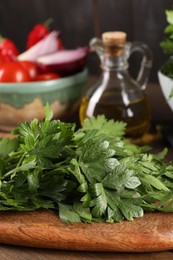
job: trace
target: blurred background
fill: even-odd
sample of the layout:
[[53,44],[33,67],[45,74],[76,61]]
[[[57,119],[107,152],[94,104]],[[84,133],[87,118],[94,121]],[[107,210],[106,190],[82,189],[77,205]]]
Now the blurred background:
[[[61,30],[63,42],[66,48],[73,48],[88,45],[90,39],[95,36],[99,36],[102,32],[114,30],[121,30],[127,32],[127,37],[128,41],[141,41],[149,45],[153,53],[153,66],[150,81],[153,82],[157,82],[157,72],[166,58],[159,45],[164,37],[164,28],[166,24],[165,13],[165,9],[171,9],[173,5],[173,1],[171,0],[117,0],[60,0],[24,0],[20,1],[8,0],[0,0],[0,34],[5,37],[11,38],[17,45],[21,52],[25,50],[27,34],[30,32],[34,25],[41,23],[51,17],[53,18],[52,29]],[[89,57],[88,62],[89,72],[94,75],[99,74],[99,62],[97,57],[94,53]],[[132,73],[135,73],[138,67],[138,56],[132,58],[133,60]]]
[[[164,29],[167,23],[166,21],[165,10],[171,10],[173,6],[173,0],[84,0],[20,0],[16,1],[12,0],[0,0],[0,34],[4,37],[9,38],[14,41],[21,52],[25,51],[27,36],[36,24],[45,22],[48,18],[52,18],[51,30],[60,30],[62,35],[63,46],[68,49],[72,49],[88,45],[90,40],[94,37],[100,37],[103,32],[108,31],[113,31],[117,30],[127,32],[127,41],[138,41],[143,42],[151,48],[153,55],[153,66],[151,72],[149,83],[146,90],[152,105],[152,120],[156,122],[165,121],[173,122],[173,114],[162,94],[158,81],[157,73],[163,64],[167,59],[160,46],[160,42],[164,39]],[[100,62],[96,53],[91,53],[88,58],[87,66],[89,71],[90,78],[97,79],[97,76],[101,73],[100,68]],[[140,58],[139,54],[133,54],[130,60],[130,73],[135,77],[138,72],[140,62]]]

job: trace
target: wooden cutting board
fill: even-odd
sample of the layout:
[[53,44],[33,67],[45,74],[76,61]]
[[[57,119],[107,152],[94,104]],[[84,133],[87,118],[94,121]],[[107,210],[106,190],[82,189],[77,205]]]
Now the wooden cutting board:
[[150,213],[141,218],[136,219],[132,221],[123,221],[120,223],[97,223],[87,224],[83,223],[67,224],[61,222],[56,211],[48,210],[39,210],[41,211],[27,212],[0,212],[0,243],[32,247],[69,250],[92,251],[126,252],[145,252],[169,250],[173,249],[173,213]]

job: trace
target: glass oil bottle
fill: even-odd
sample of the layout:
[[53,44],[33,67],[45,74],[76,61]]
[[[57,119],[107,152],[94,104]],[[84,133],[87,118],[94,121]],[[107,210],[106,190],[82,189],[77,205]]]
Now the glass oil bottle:
[[[104,114],[107,119],[111,119],[127,122],[126,136],[133,139],[138,139],[146,133],[150,125],[151,111],[149,102],[145,92],[146,85],[148,81],[151,67],[152,67],[152,54],[148,46],[139,42],[126,42],[126,33],[117,31],[115,32],[106,32],[102,34],[102,40],[95,38],[90,41],[90,45],[93,50],[95,50],[100,58],[102,71],[101,77],[95,86],[91,87],[82,100],[79,115],[81,124],[85,118],[99,115],[100,114]],[[138,76],[136,80],[131,77],[128,70],[129,67],[128,60],[130,56],[134,51],[140,51],[143,56]]]

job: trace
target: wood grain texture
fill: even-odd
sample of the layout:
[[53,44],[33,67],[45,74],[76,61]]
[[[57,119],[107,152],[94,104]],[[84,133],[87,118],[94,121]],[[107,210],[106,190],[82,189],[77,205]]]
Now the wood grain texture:
[[120,223],[98,223],[86,224],[82,223],[68,224],[63,223],[59,220],[57,212],[49,210],[44,211],[26,212],[2,212],[0,216],[0,243],[7,244],[43,248],[67,250],[88,251],[126,252],[147,252],[169,250],[173,249],[173,213],[155,213],[145,214],[144,218],[139,218],[132,221],[124,221]]

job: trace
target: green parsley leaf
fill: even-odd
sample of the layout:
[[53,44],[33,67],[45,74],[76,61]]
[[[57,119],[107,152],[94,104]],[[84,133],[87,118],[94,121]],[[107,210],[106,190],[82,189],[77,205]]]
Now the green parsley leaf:
[[7,156],[12,152],[16,150],[17,150],[18,146],[18,140],[16,139],[10,139],[4,138],[0,138],[0,158],[6,157]]
[[68,223],[81,222],[81,221],[80,217],[78,213],[74,211],[74,208],[72,206],[60,203],[59,204],[59,214],[60,218],[63,222]]
[[85,131],[93,129],[95,129],[99,130],[97,134],[101,135],[102,134],[106,135],[112,138],[122,137],[124,134],[125,133],[126,123],[118,121],[115,122],[114,120],[106,120],[105,116],[103,115],[99,115],[96,117],[92,117],[90,120],[89,118],[85,119],[82,125],[82,130]]

